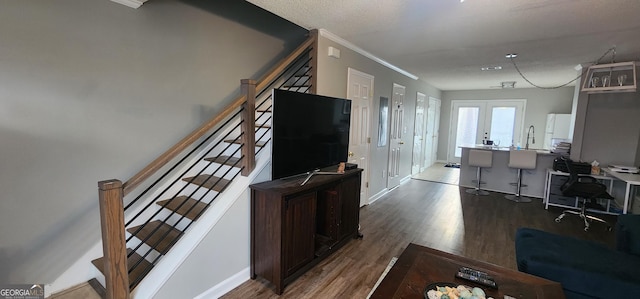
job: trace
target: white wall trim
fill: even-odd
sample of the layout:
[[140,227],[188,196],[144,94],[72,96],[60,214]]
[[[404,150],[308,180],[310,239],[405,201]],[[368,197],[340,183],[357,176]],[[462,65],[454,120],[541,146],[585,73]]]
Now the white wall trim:
[[369,203],[367,204],[371,204],[379,199],[383,196],[387,194],[389,191],[389,189],[385,188],[381,190],[381,191],[369,198]]
[[377,57],[361,48],[338,36],[332,33],[325,29],[320,28],[322,29],[318,29],[320,35],[335,42],[356,52],[378,63],[404,75],[414,80],[418,80],[419,77],[392,64],[382,59]]
[[210,299],[219,298],[238,286],[250,279],[250,267],[248,267],[230,277],[197,296],[193,299]]
[[405,177],[401,179],[400,184],[401,185],[402,185],[410,181],[412,177],[412,175],[410,174]]
[[144,3],[148,0],[112,0],[110,1],[115,2],[129,7],[137,9],[138,8]]

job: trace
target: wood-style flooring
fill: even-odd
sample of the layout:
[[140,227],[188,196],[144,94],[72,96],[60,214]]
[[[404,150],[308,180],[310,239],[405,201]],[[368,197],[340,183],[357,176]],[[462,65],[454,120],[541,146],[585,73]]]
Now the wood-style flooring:
[[[338,251],[317,265],[285,288],[282,298],[366,298],[391,259],[398,256],[410,242],[517,270],[515,259],[514,236],[518,227],[529,227],[603,243],[610,247],[614,245],[614,233],[607,231],[604,225],[594,223],[588,233],[583,230],[583,221],[577,217],[568,216],[559,224],[553,220],[563,211],[557,208],[545,210],[540,199],[530,203],[516,203],[503,198],[504,194],[494,193],[488,196],[475,196],[464,192],[464,188],[452,185],[412,179],[373,203],[361,209],[361,232],[365,235],[362,240],[352,240]],[[222,298],[280,298],[272,290],[272,285],[261,279],[247,281]],[[611,223],[615,222],[615,216],[603,217]]]
[[412,178],[416,179],[449,184],[455,185],[459,185],[460,169],[458,168],[445,167],[445,163],[437,162],[423,171],[412,176]]

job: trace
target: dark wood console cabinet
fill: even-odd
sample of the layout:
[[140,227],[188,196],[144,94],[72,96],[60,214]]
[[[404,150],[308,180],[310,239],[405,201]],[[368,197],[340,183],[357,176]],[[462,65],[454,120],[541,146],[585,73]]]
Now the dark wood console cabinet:
[[299,185],[306,177],[300,177],[270,181],[251,185],[251,279],[260,276],[274,284],[276,293],[281,295],[285,286],[353,238],[358,237],[361,178],[362,169],[354,169],[338,175],[315,175],[303,186]]

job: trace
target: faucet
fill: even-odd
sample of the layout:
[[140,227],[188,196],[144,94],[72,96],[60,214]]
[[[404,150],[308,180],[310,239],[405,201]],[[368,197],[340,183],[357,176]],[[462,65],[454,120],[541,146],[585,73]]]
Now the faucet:
[[535,129],[533,125],[530,125],[529,129],[528,127],[527,138],[525,149],[529,150],[529,139],[530,135],[529,134],[531,133],[532,140],[532,144],[535,144]]

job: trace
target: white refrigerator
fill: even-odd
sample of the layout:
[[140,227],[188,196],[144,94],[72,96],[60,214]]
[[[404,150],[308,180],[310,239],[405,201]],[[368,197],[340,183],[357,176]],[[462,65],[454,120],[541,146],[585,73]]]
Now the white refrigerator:
[[570,139],[569,133],[571,117],[571,114],[548,114],[547,119],[544,138],[543,149],[551,149],[552,144],[551,143],[552,138]]

